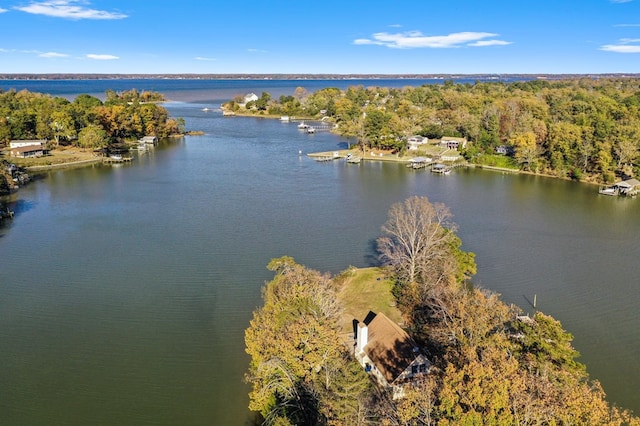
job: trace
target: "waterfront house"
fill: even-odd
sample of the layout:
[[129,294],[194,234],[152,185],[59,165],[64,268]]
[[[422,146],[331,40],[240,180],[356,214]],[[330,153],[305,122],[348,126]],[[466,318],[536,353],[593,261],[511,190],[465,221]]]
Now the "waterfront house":
[[421,136],[417,135],[416,135],[409,137],[407,140],[407,149],[410,150],[417,150],[423,145],[424,145],[428,143],[428,138],[426,137]]
[[9,145],[10,149],[25,147],[34,147],[32,146],[40,147],[44,149],[46,145],[47,141],[46,139],[41,139],[37,140],[11,140]]
[[254,93],[249,93],[244,96],[244,104],[245,104],[252,101],[256,101],[260,98]]
[[497,146],[495,149],[496,154],[505,155],[513,155],[513,147],[506,145],[499,145],[501,146]]
[[456,150],[467,147],[466,146],[467,141],[466,138],[457,137],[443,136],[440,141],[440,146],[445,147],[451,150]]
[[11,149],[11,156],[18,158],[29,158],[40,157],[44,155],[45,153],[44,147],[40,145],[28,145],[26,146],[22,146]]
[[357,328],[355,348],[355,356],[365,370],[372,375],[382,387],[393,387],[395,397],[401,397],[403,385],[415,377],[426,374],[430,367],[431,363],[418,347],[414,340],[399,326],[382,313],[376,313],[370,312],[363,322],[357,324]]

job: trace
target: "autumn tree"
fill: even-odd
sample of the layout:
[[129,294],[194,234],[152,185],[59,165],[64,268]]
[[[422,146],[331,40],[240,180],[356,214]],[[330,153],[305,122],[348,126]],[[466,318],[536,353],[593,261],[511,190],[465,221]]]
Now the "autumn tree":
[[516,160],[526,169],[532,171],[536,169],[536,161],[540,153],[536,141],[535,133],[532,131],[528,131],[523,133],[516,133],[509,139],[509,143],[514,147],[515,155]]
[[434,264],[444,259],[448,253],[448,249],[453,237],[455,229],[451,213],[445,205],[440,203],[433,204],[425,197],[412,196],[403,202],[392,205],[388,214],[388,221],[382,226],[383,236],[377,239],[378,249],[383,263],[390,265],[394,268],[398,279],[406,283],[417,282],[424,278],[425,274],[433,269]]
[[276,273],[274,278],[263,290],[264,306],[256,311],[245,334],[246,351],[252,357],[247,379],[252,385],[249,408],[260,413],[267,424],[295,424],[306,425],[329,424],[355,424],[361,411],[363,398],[369,382],[366,376],[347,350],[340,335],[339,322],[340,309],[335,292],[335,286],[329,277],[299,265],[291,257],[282,257],[271,261],[268,267]]

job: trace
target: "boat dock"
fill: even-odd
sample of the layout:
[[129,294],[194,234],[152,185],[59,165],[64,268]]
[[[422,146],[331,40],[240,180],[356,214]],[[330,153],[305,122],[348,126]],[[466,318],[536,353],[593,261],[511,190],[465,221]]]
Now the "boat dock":
[[108,164],[116,164],[120,163],[131,162],[133,158],[133,157],[112,156],[110,157],[106,157],[103,159],[103,163]]
[[624,196],[633,197],[637,196],[640,192],[640,182],[636,179],[627,179],[627,180],[618,182],[610,186],[599,189],[599,194],[613,196]]
[[447,175],[451,172],[451,168],[443,164],[439,163],[435,164],[431,167],[431,172],[438,174]]
[[331,131],[334,127],[333,123],[329,123],[320,121],[313,121],[309,123],[304,121],[300,121],[296,128],[304,131],[309,134],[315,133],[319,131]]
[[415,157],[410,160],[409,164],[407,164],[407,167],[414,169],[418,169],[425,168],[431,164],[433,160],[431,158],[427,157]]

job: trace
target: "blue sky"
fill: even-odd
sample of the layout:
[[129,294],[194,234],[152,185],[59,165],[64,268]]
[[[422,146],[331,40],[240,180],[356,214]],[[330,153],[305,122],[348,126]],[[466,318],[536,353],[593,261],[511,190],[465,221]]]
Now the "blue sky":
[[341,74],[364,73],[391,74],[556,73],[640,73],[640,0],[439,0],[396,0],[392,1],[330,0],[311,2],[275,0],[0,0],[0,73],[328,73]]

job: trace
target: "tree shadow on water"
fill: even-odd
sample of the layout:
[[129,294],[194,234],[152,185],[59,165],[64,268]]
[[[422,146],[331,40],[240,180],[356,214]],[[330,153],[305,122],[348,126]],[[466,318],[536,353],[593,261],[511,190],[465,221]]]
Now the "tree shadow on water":
[[366,265],[370,267],[381,266],[379,256],[380,254],[377,247],[377,239],[372,239],[368,241],[368,247],[365,254],[364,258]]
[[22,214],[31,210],[35,207],[36,203],[34,201],[18,200],[7,204],[7,207],[14,212],[14,218]]
[[[35,202],[22,200],[18,200],[13,202],[0,203],[0,229],[8,228],[12,222],[18,217],[22,214],[30,210],[35,207]],[[0,235],[1,238],[4,235]]]

